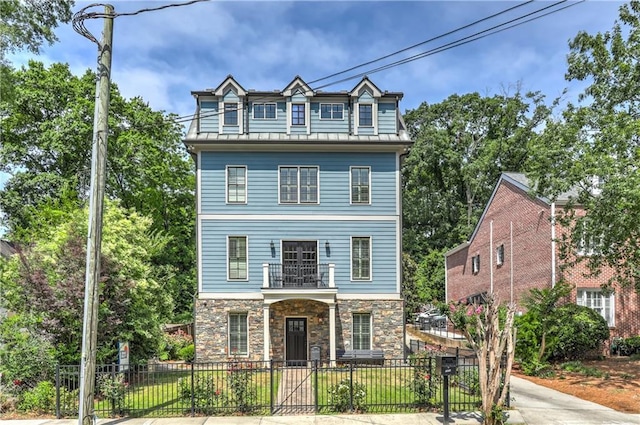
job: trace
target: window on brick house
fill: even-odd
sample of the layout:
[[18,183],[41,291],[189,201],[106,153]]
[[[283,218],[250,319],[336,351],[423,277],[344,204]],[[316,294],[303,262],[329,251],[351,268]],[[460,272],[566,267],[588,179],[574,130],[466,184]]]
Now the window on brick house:
[[599,313],[606,321],[609,327],[615,327],[614,293],[606,295],[599,289],[595,288],[590,288],[588,289],[578,289],[577,294],[577,304],[583,306],[589,307]]
[[496,248],[496,262],[497,266],[500,266],[504,264],[504,245],[502,244]]
[[248,336],[247,313],[230,313],[228,317],[228,351],[230,355],[248,355]]
[[472,273],[475,274],[479,273],[480,267],[480,256],[479,254],[472,257]]
[[353,319],[352,345],[354,350],[367,350],[371,349],[371,313],[354,313],[352,317]]

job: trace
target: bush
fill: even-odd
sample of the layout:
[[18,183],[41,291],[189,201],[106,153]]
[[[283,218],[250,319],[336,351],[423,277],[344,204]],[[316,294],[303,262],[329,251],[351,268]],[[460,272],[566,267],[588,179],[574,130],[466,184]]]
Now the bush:
[[193,343],[179,350],[178,354],[178,358],[185,361],[189,362],[193,362],[195,355],[195,347]]
[[172,334],[165,334],[163,338],[161,352],[159,356],[160,360],[176,360],[180,359],[180,352],[185,348],[193,344],[193,337],[181,330],[179,330]]
[[125,396],[128,385],[124,378],[124,375],[120,374],[111,375],[111,374],[106,373],[99,376],[97,381],[98,393],[107,400],[110,400],[113,412],[116,414],[123,414],[125,407]]
[[[344,379],[339,383],[328,388],[328,403],[334,411],[343,413],[348,411],[351,409],[355,411],[364,412],[365,410],[366,392],[364,385],[354,381],[351,386],[349,379]],[[353,405],[351,402],[351,387],[353,387]]]
[[252,375],[256,372],[251,362],[234,361],[229,364],[227,379],[229,388],[233,397],[233,403],[236,407],[236,410],[241,413],[248,413],[255,410],[257,401],[257,393],[256,389],[252,384]]
[[640,336],[636,336],[624,339],[620,338],[615,338],[612,342],[611,351],[614,353],[619,355],[632,356],[636,354],[640,354]]
[[193,394],[192,391],[191,379],[187,378],[179,378],[178,383],[180,397],[183,402],[191,406],[193,395],[193,404],[196,413],[206,415],[212,415],[218,413],[223,407],[227,405],[227,400],[221,390],[215,388],[215,384],[211,376],[198,376],[194,377],[193,388]]
[[434,405],[435,401],[434,397],[436,392],[437,384],[434,379],[435,371],[435,359],[432,353],[426,350],[423,350],[409,356],[409,363],[413,368],[413,376],[408,382],[408,388],[413,392],[415,403],[422,406]]
[[56,395],[55,387],[53,383],[49,381],[41,381],[33,388],[22,392],[18,404],[18,410],[25,412],[44,414],[53,412],[55,407]]
[[591,308],[574,304],[566,304],[556,310],[558,329],[554,343],[550,350],[552,358],[556,360],[578,360],[586,358],[589,353],[600,348],[605,341],[609,339],[609,329],[607,324],[603,317]]

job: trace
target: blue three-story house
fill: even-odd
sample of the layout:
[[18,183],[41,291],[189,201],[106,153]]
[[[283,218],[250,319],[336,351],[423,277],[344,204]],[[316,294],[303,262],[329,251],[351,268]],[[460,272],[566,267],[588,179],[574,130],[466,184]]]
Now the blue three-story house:
[[386,359],[404,356],[403,301],[401,295],[401,158],[411,144],[398,107],[403,93],[382,91],[366,77],[350,91],[328,92],[312,89],[298,76],[282,90],[268,91],[246,90],[230,75],[217,88],[192,92],[198,106],[184,143],[196,162],[198,295],[195,304],[196,361],[217,361],[240,357],[250,360],[283,360],[289,363],[306,362],[313,352],[324,362],[334,363],[339,352],[382,351]]

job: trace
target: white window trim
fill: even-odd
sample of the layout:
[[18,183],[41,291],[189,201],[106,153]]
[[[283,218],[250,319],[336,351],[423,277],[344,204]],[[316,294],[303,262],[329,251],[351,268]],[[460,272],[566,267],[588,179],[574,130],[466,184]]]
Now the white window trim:
[[[223,127],[234,127],[238,126],[239,128],[241,121],[242,123],[242,104],[238,102],[224,102],[223,100],[222,113],[223,111],[221,123]],[[225,123],[226,113],[226,105],[235,105],[236,107],[236,123],[234,124],[227,124]]]
[[[373,239],[370,235],[353,235],[350,239],[350,249],[349,253],[350,261],[350,280],[354,282],[371,282],[373,279],[373,259],[372,255]],[[369,238],[369,278],[367,279],[355,278],[353,275],[353,242],[355,238]]]
[[[320,103],[319,106],[319,120],[334,121],[344,121],[345,117],[345,110],[344,103],[336,102],[329,102],[325,103]],[[333,115],[333,107],[334,105],[338,105],[342,106],[342,117],[340,118],[334,118]],[[322,115],[322,106],[325,105],[330,105],[331,114],[331,118],[323,118]]]
[[[374,102],[358,102],[356,109],[356,126],[359,128],[373,128],[375,129],[377,125],[377,121],[376,117],[377,113],[377,104]],[[371,106],[372,112],[372,125],[360,125],[360,106]]]
[[[227,281],[234,282],[245,282],[249,281],[249,237],[246,235],[240,235],[235,234],[227,236],[226,245],[226,267]],[[230,262],[229,253],[229,242],[230,238],[239,238],[244,237],[246,241],[246,267],[247,271],[246,274],[246,278],[240,279],[231,278],[229,272],[229,260]]]
[[351,329],[351,347],[355,347],[354,340],[354,335],[355,337],[354,328],[354,321],[353,317],[356,315],[362,315],[366,314],[369,315],[369,346],[368,350],[371,350],[373,345],[373,325],[372,327],[373,314],[370,312],[362,312],[354,311],[356,312],[352,312]]
[[[248,167],[245,165],[227,165],[225,171],[225,194],[226,204],[233,205],[246,205],[248,202]],[[245,172],[245,184],[244,197],[245,201],[241,202],[231,201],[229,199],[229,183],[228,179],[229,173],[229,168],[244,168]]]
[[608,299],[610,304],[610,308],[611,322],[607,321],[606,317],[602,316],[607,322],[609,328],[615,328],[615,294],[612,292],[609,296],[605,298],[602,292],[599,288],[578,288],[576,294],[576,302],[578,305],[585,306],[591,308],[591,306],[586,305],[586,293],[589,292],[597,293],[604,299]]
[[[302,128],[307,126],[308,124],[308,102],[291,102],[291,109],[289,114],[291,127],[298,128]],[[293,121],[293,107],[297,105],[301,105],[304,106],[304,117],[305,123],[303,124],[294,124]]]
[[[277,120],[278,116],[278,113],[277,102],[256,102],[252,103],[252,116],[254,120]],[[256,117],[255,112],[255,106],[258,105],[263,105],[264,108],[267,105],[274,105],[275,107],[275,117],[273,118],[267,118],[266,115],[266,107],[264,110],[265,113],[263,117]]]
[[[349,173],[349,191],[350,205],[372,205],[372,187],[371,183],[372,179],[371,166],[350,166]],[[365,168],[369,170],[368,174],[369,180],[368,184],[369,190],[369,198],[368,202],[354,202],[352,195],[352,189],[353,185],[352,176],[352,171],[355,167],[355,169],[360,169]]]
[[[320,184],[320,167],[317,165],[279,165],[278,168],[278,205],[320,205],[320,195],[321,191]],[[300,168],[315,168],[317,171],[317,191],[316,202],[301,202],[300,191],[301,187],[300,180]],[[280,181],[281,172],[281,168],[297,168],[297,202],[282,202],[280,190],[281,186]]]
[[[248,321],[249,319],[249,313],[244,311],[229,311],[227,314],[227,351],[229,357],[234,356],[244,358],[248,358],[250,353],[250,343],[249,345],[250,337],[250,330]],[[231,353],[230,320],[230,315],[239,315],[243,313],[246,317],[246,325],[247,333],[246,331],[247,345],[247,354],[235,354],[235,355]]]

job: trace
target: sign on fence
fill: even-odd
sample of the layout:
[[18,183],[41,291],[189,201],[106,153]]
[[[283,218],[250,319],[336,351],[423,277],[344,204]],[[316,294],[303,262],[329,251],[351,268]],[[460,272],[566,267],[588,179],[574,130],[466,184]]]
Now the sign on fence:
[[119,341],[118,345],[119,347],[119,354],[118,358],[119,370],[121,372],[129,370],[129,343],[127,342]]

